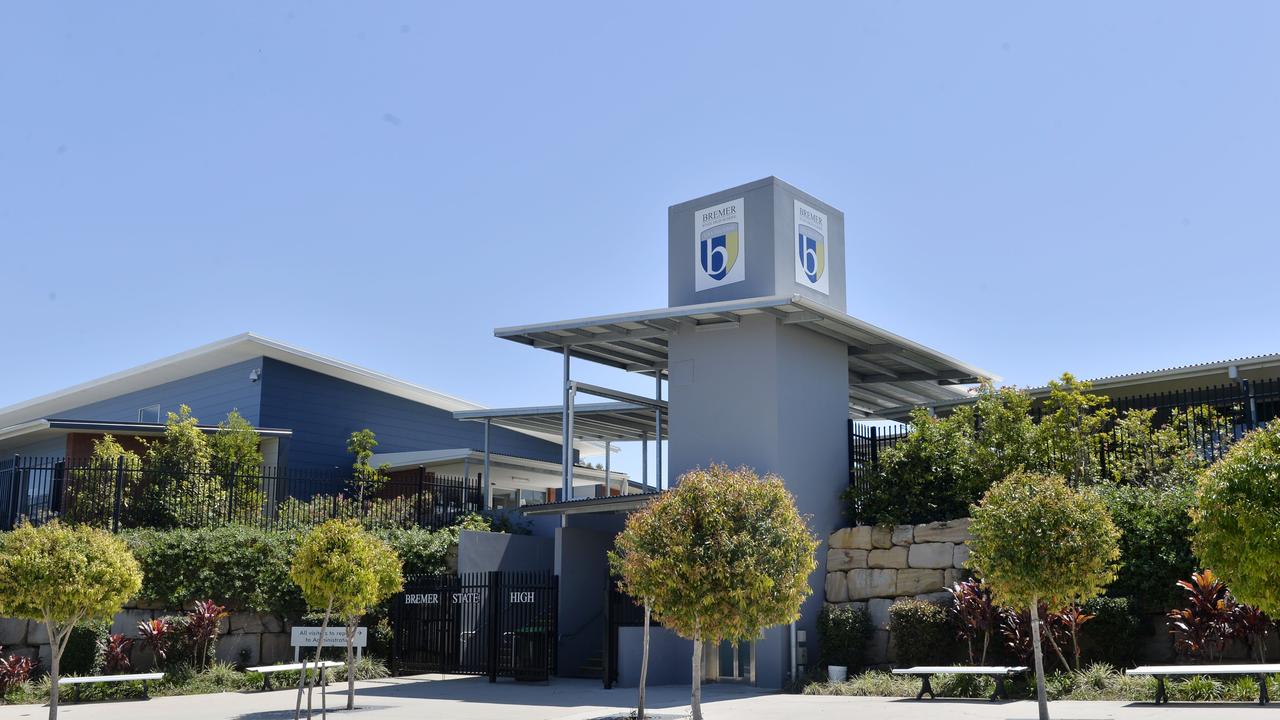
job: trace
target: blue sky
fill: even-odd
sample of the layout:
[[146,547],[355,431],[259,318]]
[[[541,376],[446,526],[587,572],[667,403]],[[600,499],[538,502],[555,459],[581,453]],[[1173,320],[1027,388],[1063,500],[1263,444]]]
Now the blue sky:
[[[559,363],[555,356],[492,338],[496,326],[664,306],[666,206],[721,188],[775,174],[846,212],[850,313],[1027,385],[1066,371],[1095,376],[1280,350],[1273,318],[1280,162],[1280,4],[1157,2],[988,3],[217,3],[9,3],[0,15],[0,236],[8,348],[0,357],[0,404],[7,404],[249,329],[490,405],[556,402]],[[650,381],[582,366],[581,379],[649,391]]]

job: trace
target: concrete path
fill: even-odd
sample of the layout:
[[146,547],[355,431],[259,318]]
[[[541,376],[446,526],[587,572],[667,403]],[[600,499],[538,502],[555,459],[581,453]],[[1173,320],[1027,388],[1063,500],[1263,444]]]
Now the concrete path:
[[[358,683],[356,713],[337,712],[332,716],[389,720],[583,720],[622,717],[631,710],[635,689],[602,690],[599,681],[563,679],[547,685],[526,685],[506,681],[491,685],[483,678],[430,675]],[[939,717],[957,720],[997,720],[1037,717],[1034,702],[992,703],[979,700],[917,701],[887,698],[822,697],[768,694],[735,685],[711,685],[704,687],[704,714],[708,720],[804,720],[819,719],[932,720]],[[291,720],[295,695],[289,689],[270,692],[229,693],[103,703],[63,704],[59,716],[68,720]],[[1279,708],[1261,708],[1255,704],[1175,704],[1157,707],[1146,703],[1100,702],[1051,702],[1051,717],[1075,719],[1170,720],[1258,718],[1260,712],[1276,712]],[[685,686],[663,686],[649,689],[649,706],[659,720],[682,716],[688,711],[689,689]],[[47,717],[45,706],[0,706],[0,720]],[[346,702],[338,684],[330,686],[328,704],[341,707]]]

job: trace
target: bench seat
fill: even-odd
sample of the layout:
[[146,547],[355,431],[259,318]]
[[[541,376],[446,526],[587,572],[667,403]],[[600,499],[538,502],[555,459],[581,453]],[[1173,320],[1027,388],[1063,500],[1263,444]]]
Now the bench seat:
[[1025,666],[917,666],[909,668],[898,668],[891,671],[895,675],[913,675],[921,678],[923,684],[915,699],[920,700],[926,692],[933,700],[935,695],[931,685],[931,676],[937,674],[979,675],[992,677],[995,682],[995,689],[989,698],[992,702],[1000,698],[1009,699],[1004,680],[1010,675],[1024,673],[1029,669]]
[[161,680],[164,676],[164,672],[153,672],[151,673],[123,674],[98,676],[64,677],[58,679],[58,685],[69,685],[74,687],[74,697],[73,702],[79,702],[79,686],[86,684],[121,682],[141,681],[143,685],[143,699],[149,699],[149,682],[153,680]]
[[1254,663],[1249,664],[1184,665],[1144,666],[1126,670],[1125,675],[1154,676],[1157,680],[1155,704],[1169,703],[1164,680],[1170,676],[1225,675],[1255,675],[1259,685],[1259,705],[1268,705],[1269,698],[1266,680],[1267,675],[1280,673],[1280,664],[1271,663],[1267,664]]
[[276,672],[289,671],[303,671],[304,665],[308,669],[314,669],[318,668],[324,670],[340,667],[344,667],[346,663],[342,661],[321,661],[317,664],[313,662],[303,663],[302,662],[245,668],[247,672],[255,672],[263,675],[263,690],[271,690],[270,676]]

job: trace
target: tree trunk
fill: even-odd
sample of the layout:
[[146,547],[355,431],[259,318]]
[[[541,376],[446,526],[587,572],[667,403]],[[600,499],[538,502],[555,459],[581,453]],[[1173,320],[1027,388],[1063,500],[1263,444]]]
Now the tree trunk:
[[1038,612],[1038,599],[1033,599],[1030,604],[1030,611],[1033,647],[1034,666],[1036,674],[1036,691],[1039,714],[1039,720],[1049,720],[1045,682]]
[[316,673],[309,679],[307,695],[307,719],[311,720],[312,714],[312,700],[315,684],[318,677],[324,671],[318,666],[321,659],[321,654],[324,644],[326,632],[332,610],[332,602],[330,602],[323,617],[315,655],[315,659]]
[[647,670],[649,658],[650,606],[646,601],[644,608],[644,619],[642,649],[642,661],[639,680],[637,711],[637,720],[645,720],[645,690],[647,679]]
[[1057,657],[1062,665],[1064,671],[1068,672],[1072,669],[1064,654],[1057,643],[1051,628],[1048,625],[1048,618],[1046,618],[1043,629],[1046,636]]
[[347,710],[354,710],[354,702],[355,665],[354,652],[354,638],[359,618],[346,621],[346,650],[347,672]]
[[691,720],[703,720],[700,704],[701,698],[702,659],[703,643],[700,636],[695,636],[693,643],[692,674]]
[[988,650],[990,637],[991,635],[990,631],[984,631],[981,660],[980,665],[985,666]]
[[58,715],[60,658],[62,649],[59,642],[55,624],[50,621],[46,620],[46,631],[50,644],[51,661],[50,665],[49,720],[57,720]]

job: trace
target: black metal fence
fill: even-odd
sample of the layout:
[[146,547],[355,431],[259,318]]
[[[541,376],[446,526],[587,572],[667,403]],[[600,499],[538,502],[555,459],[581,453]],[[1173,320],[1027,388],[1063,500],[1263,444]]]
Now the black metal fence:
[[548,571],[534,572],[497,572],[410,576],[403,591],[393,599],[390,614],[392,629],[392,669],[395,674],[436,672],[487,676],[492,683],[500,676],[525,681],[547,681],[555,667],[558,601],[558,578]]
[[423,471],[400,474],[362,488],[351,476],[273,467],[244,468],[155,465],[121,457],[114,463],[92,458],[44,458],[16,456],[0,462],[0,530],[13,529],[23,517],[35,525],[55,519],[117,531],[128,528],[200,528],[234,524],[276,529],[304,527],[331,519],[356,519],[371,527],[446,527],[465,514],[484,510],[482,480],[439,476]]
[[[618,589],[616,578],[609,577],[606,601],[605,635],[603,653],[604,662],[603,677],[603,687],[610,690],[619,679],[619,641],[620,627],[642,627],[644,620],[644,607],[633,598]],[[650,627],[661,627],[659,623],[650,616]]]
[[[1233,442],[1249,431],[1280,417],[1280,378],[1113,398],[1109,404],[1119,419],[1134,410],[1152,411],[1155,427],[1173,427],[1183,434],[1192,450],[1202,459],[1210,462],[1219,458]],[[856,497],[869,491],[872,478],[879,467],[882,453],[908,436],[909,426],[879,426],[849,421],[849,454],[850,482]],[[1117,466],[1131,466],[1152,450],[1147,444],[1137,442],[1127,434],[1122,423],[1113,422],[1099,437],[1090,459],[1103,477]]]

